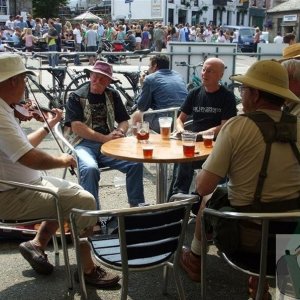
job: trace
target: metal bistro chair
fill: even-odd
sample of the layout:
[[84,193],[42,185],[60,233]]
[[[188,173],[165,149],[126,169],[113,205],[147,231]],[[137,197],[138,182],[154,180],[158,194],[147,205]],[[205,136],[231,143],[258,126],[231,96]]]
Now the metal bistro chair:
[[[59,225],[61,241],[64,258],[66,272],[67,278],[67,285],[69,290],[73,289],[73,282],[71,274],[66,238],[64,228],[64,222],[59,201],[58,200],[59,197],[57,193],[50,189],[42,186],[28,184],[17,182],[12,181],[0,180],[0,184],[5,184],[13,187],[17,187],[31,190],[49,194],[53,196],[53,204],[56,209],[57,213],[57,218],[53,219],[46,218],[41,215],[41,217],[37,219],[27,220],[6,220],[0,219],[0,227],[14,227],[22,225],[27,225],[39,223],[43,221],[52,220],[58,221]],[[54,246],[55,254],[59,254],[58,245],[56,235],[52,236]]]
[[[300,216],[300,212],[264,213],[248,213],[220,211],[208,208],[205,208],[202,214],[201,221],[201,236],[205,237],[206,230],[205,225],[204,216],[211,216],[228,219],[234,221],[238,220],[255,221],[261,221],[260,253],[255,254],[241,251],[231,254],[221,252],[221,255],[229,265],[238,270],[250,275],[258,276],[259,280],[255,299],[259,300],[263,299],[264,290],[266,278],[274,278],[276,273],[275,242],[275,235],[280,234],[295,233],[294,231],[299,220]],[[201,299],[206,299],[206,283],[207,263],[207,240],[204,238],[202,242],[201,263]],[[291,229],[285,230],[286,226],[288,222]],[[276,221],[276,229],[271,228]],[[272,255],[269,250],[273,251]]]
[[[121,300],[127,300],[129,275],[130,271],[143,271],[155,268],[163,267],[163,293],[167,292],[167,284],[168,270],[172,269],[173,271],[179,299],[185,299],[185,295],[178,272],[180,254],[192,204],[198,201],[198,197],[188,195],[184,200],[144,207],[123,209],[117,209],[106,211],[86,211],[73,209],[70,215],[72,229],[74,236],[77,263],[79,275],[82,297],[87,300],[87,294],[79,249],[80,241],[87,240],[90,244],[93,252],[97,261],[110,268],[122,271],[122,285]],[[118,220],[118,234],[114,235],[99,235],[84,239],[80,238],[76,223],[76,216],[87,217],[92,217],[115,216]]]
[[[172,107],[168,108],[155,110],[151,110],[151,109],[144,112],[143,111],[142,117],[142,121],[143,121],[145,116],[149,115],[153,115],[158,114],[162,116],[168,116],[172,117],[173,121],[172,128],[175,128],[175,121],[177,118],[178,112],[180,108],[181,107]],[[155,132],[154,130],[153,132]]]
[[[59,122],[55,125],[54,130],[55,134],[62,143],[64,148],[66,151],[68,153],[74,156],[77,162],[77,166],[78,164],[78,158],[75,149],[71,143],[65,138],[63,131],[62,124]],[[103,171],[101,172],[111,170],[111,168],[109,167],[100,166],[100,170]],[[64,172],[62,178],[65,179],[66,175],[68,169],[66,168],[65,167]],[[80,177],[81,176],[77,175],[78,184],[80,184]]]

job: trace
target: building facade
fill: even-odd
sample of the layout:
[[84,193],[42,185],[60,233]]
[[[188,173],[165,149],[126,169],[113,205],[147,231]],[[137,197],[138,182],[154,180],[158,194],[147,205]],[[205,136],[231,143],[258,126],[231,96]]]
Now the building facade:
[[270,32],[270,36],[272,37],[276,36],[277,32],[280,32],[283,36],[287,33],[294,33],[296,36],[296,41],[299,42],[300,40],[300,0],[289,0],[281,3],[267,10],[267,14],[266,18],[270,21],[271,26],[269,30]]
[[234,25],[259,26],[262,30],[265,20],[265,13],[267,8],[270,7],[272,0],[146,0],[111,0],[112,10],[112,19],[114,20],[122,18],[136,20],[156,20],[161,21],[165,24],[189,23],[190,24],[210,24],[219,25],[223,24]]
[[0,22],[2,23],[9,19],[10,14],[14,16],[18,15],[22,15],[21,14],[25,16],[27,13],[31,13],[32,9],[32,0],[0,0]]

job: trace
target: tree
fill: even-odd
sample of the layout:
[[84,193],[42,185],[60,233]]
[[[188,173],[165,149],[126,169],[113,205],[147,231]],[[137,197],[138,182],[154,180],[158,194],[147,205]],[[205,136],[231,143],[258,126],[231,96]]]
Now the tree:
[[60,6],[63,6],[68,4],[70,0],[34,0],[32,1],[33,11],[33,16],[36,17],[49,18],[54,17],[58,17],[59,9]]

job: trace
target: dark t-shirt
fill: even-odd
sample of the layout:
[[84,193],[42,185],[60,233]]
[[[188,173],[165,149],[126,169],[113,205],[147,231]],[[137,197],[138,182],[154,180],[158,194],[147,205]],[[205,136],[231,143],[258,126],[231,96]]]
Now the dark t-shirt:
[[[93,94],[89,91],[88,98],[89,104],[90,104],[92,120],[92,124],[91,128],[98,132],[106,135],[110,133],[109,128],[107,124],[107,111],[105,95]],[[72,93],[69,98],[66,105],[66,110],[65,125],[70,127],[71,122],[78,121],[84,122],[84,114],[83,109],[81,105],[79,96],[74,93]],[[129,120],[130,118],[118,93],[114,89],[109,89],[113,94],[113,102],[115,117],[115,121],[118,123]]]
[[192,116],[193,123],[192,130],[196,132],[203,131],[216,126],[220,125],[222,120],[227,120],[232,117],[236,115],[236,104],[234,94],[221,85],[219,90],[213,93],[209,93],[205,91],[205,87],[201,86],[190,91],[186,99],[182,105],[180,110],[186,114]]

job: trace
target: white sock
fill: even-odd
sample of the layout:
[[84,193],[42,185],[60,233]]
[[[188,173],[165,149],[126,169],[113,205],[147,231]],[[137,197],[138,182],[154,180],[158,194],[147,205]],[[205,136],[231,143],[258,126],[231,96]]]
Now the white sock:
[[191,251],[195,254],[200,256],[201,254],[201,249],[202,245],[201,241],[196,238],[195,233],[191,244]]

